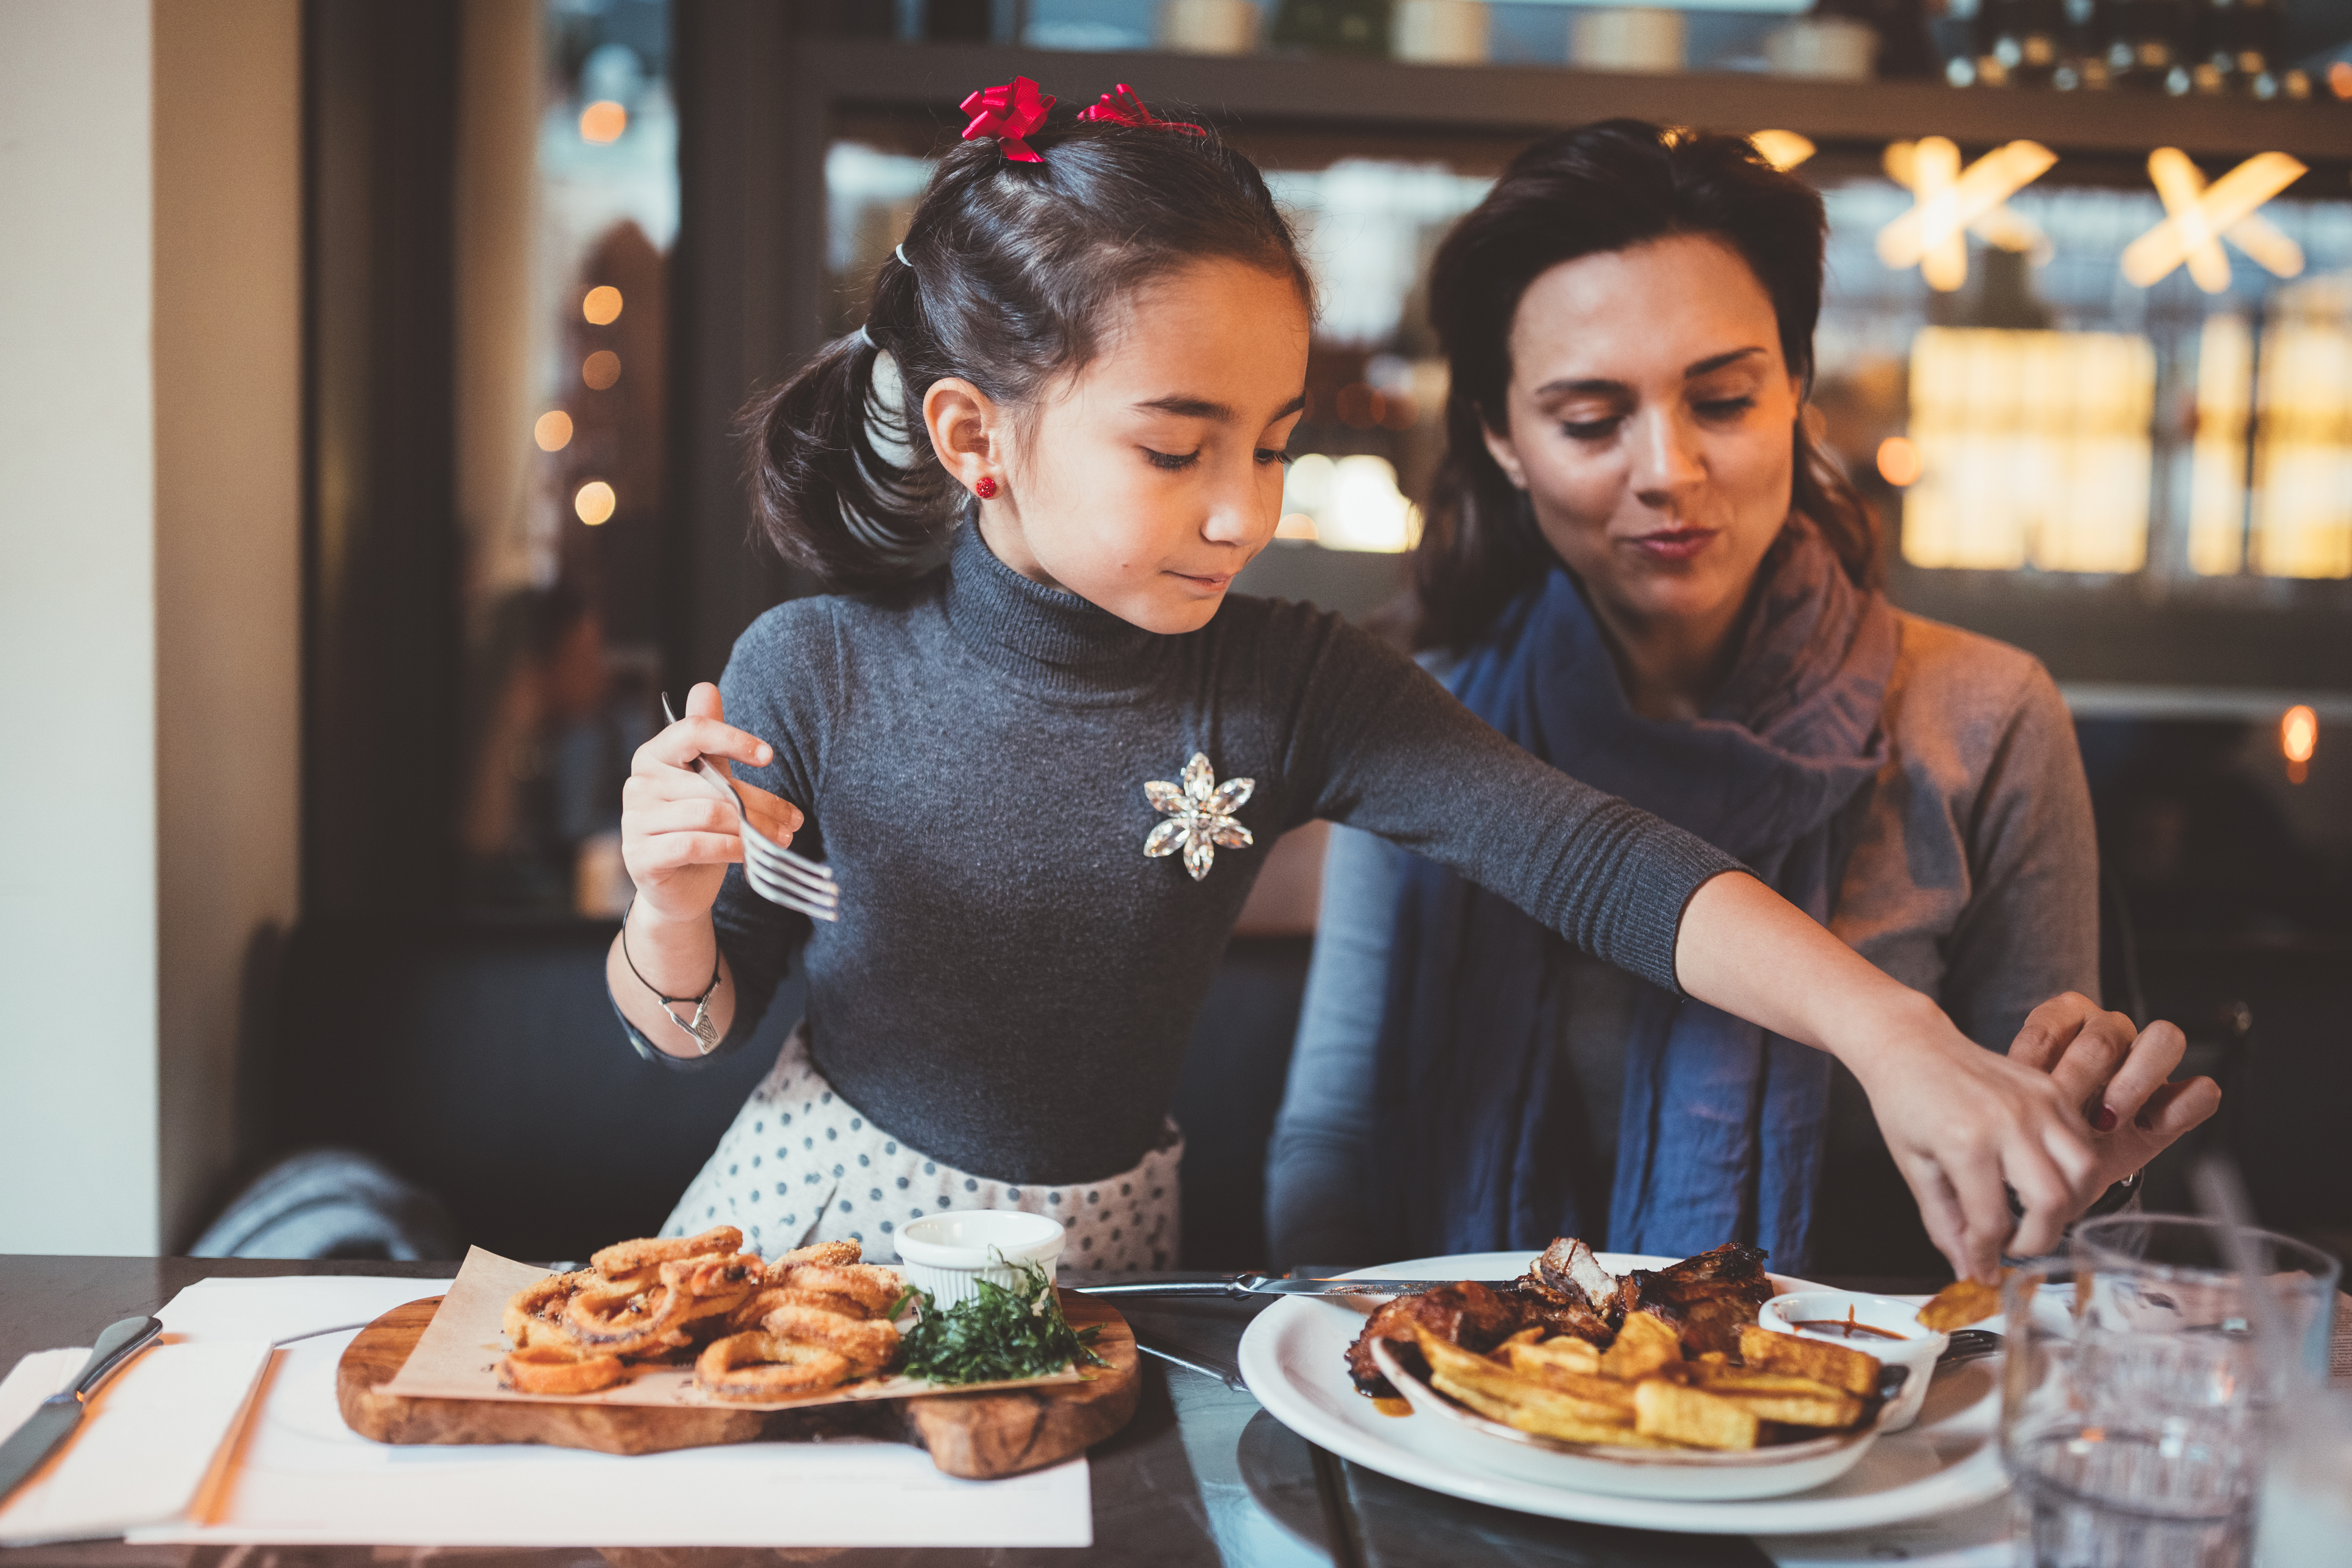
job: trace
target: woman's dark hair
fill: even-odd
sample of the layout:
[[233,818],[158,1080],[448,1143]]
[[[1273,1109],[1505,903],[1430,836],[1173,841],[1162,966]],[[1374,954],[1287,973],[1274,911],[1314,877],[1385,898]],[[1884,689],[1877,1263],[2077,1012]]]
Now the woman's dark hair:
[[[1311,310],[1313,290],[1292,233],[1255,164],[1209,132],[1076,121],[1065,110],[1026,140],[1040,162],[1009,162],[992,136],[958,144],[943,156],[915,210],[898,255],[882,264],[864,331],[835,340],[787,382],[755,399],[743,416],[757,527],[782,554],[835,588],[875,587],[918,571],[969,504],[969,495],[938,462],[920,416],[925,395],[940,378],[961,377],[1017,414],[1055,377],[1084,368],[1102,348],[1122,305],[1139,287],[1198,259],[1237,259],[1295,280]],[[884,350],[895,364],[897,384],[876,369]]]
[[[1714,237],[1742,257],[1771,299],[1785,363],[1809,392],[1813,370],[1812,337],[1820,309],[1826,222],[1822,199],[1809,185],[1772,168],[1747,140],[1618,119],[1547,137],[1518,154],[1490,194],[1450,234],[1437,252],[1429,284],[1430,316],[1450,364],[1446,457],[1438,472],[1412,571],[1417,606],[1413,646],[1463,648],[1476,641],[1507,603],[1554,563],[1524,499],[1486,449],[1484,428],[1506,426],[1510,331],[1523,293],[1538,276],[1559,263],[1678,236]],[[1877,518],[1801,418],[1796,426],[1792,510],[1811,521],[1855,584],[1875,586],[1880,572]]]

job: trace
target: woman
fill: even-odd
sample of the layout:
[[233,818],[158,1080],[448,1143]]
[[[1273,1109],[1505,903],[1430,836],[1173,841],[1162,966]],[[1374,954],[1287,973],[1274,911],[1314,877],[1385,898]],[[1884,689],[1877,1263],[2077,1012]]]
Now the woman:
[[[2211,1083],[2164,1084],[2185,1043],[2169,1025],[2141,1037],[2082,999],[2096,986],[2096,863],[2089,804],[2066,709],[2044,670],[2020,650],[1893,610],[1879,594],[1875,522],[1804,424],[1825,228],[1820,198],[1736,140],[1614,121],[1555,136],[1528,150],[1438,252],[1430,310],[1451,363],[1447,453],[1415,565],[1418,647],[1465,704],[1534,753],[1727,849],[1891,975],[1934,997],[1980,1046],[2008,1045],[2047,997],[2018,1054],[2081,1093],[2107,1179],[2126,1175],[2219,1104]],[[1565,1233],[1620,1250],[1682,1255],[1735,1238],[1767,1246],[1782,1269],[1807,1263],[1832,1131],[1889,1170],[1858,1086],[1821,1054],[1590,963],[1498,900],[1370,836],[1339,830],[1327,862],[1324,922],[1269,1174],[1269,1230],[1277,1258],[1327,1262],[1539,1245]],[[1909,1161],[1901,1171],[1927,1215],[1950,1199],[1932,1164]],[[1895,1183],[1887,1212],[1921,1238]]]

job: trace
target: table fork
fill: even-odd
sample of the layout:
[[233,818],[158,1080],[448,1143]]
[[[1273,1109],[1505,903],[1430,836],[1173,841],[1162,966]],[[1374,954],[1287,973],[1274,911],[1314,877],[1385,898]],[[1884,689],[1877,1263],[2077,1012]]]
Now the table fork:
[[[831,921],[837,919],[838,889],[830,868],[797,854],[764,836],[753,825],[734,781],[705,756],[697,755],[692,767],[737,813],[741,841],[745,847],[744,871],[753,889],[770,901],[816,919]],[[661,702],[667,721],[674,725],[678,719],[666,692]]]

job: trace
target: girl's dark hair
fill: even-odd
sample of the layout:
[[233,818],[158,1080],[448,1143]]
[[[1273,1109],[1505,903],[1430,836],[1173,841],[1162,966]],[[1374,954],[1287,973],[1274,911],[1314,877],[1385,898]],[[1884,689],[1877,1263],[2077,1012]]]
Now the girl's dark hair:
[[[966,509],[969,495],[940,464],[923,426],[922,400],[938,380],[960,376],[1018,413],[1055,376],[1084,368],[1103,347],[1122,303],[1150,280],[1205,258],[1237,259],[1294,280],[1311,310],[1313,289],[1292,233],[1255,164],[1215,135],[1076,120],[1066,110],[1025,140],[1040,162],[1008,162],[992,136],[957,144],[942,157],[913,214],[904,243],[879,270],[865,330],[834,341],[785,384],[757,397],[743,415],[756,526],[781,553],[835,588],[875,587],[918,572]],[[898,384],[875,374],[882,350],[894,361]]]
[[[1484,427],[1506,424],[1510,331],[1522,294],[1541,273],[1565,261],[1684,235],[1717,237],[1742,257],[1772,300],[1784,361],[1810,392],[1813,368],[1812,337],[1820,309],[1826,222],[1822,199],[1809,185],[1772,168],[1747,140],[1615,119],[1548,137],[1519,153],[1485,200],[1458,224],[1437,251],[1429,286],[1430,315],[1450,365],[1446,456],[1437,474],[1412,571],[1417,607],[1413,646],[1463,648],[1476,641],[1513,596],[1548,572],[1554,559],[1527,505],[1485,447]],[[1792,510],[1811,520],[1857,585],[1876,586],[1880,572],[1877,518],[1801,418],[1796,425]]]

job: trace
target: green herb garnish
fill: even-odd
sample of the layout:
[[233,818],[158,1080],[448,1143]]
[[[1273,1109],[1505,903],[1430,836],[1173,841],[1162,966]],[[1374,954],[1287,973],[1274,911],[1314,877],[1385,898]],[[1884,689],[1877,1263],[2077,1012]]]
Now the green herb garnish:
[[1021,1279],[1017,1287],[1009,1289],[987,1279],[976,1282],[975,1294],[944,1310],[936,1308],[928,1293],[910,1287],[893,1316],[912,1303],[919,1321],[902,1335],[906,1373],[935,1383],[961,1384],[1047,1376],[1075,1363],[1108,1364],[1090,1348],[1099,1325],[1074,1331],[1064,1314],[1055,1286],[1042,1267],[1026,1263],[1011,1265]]

